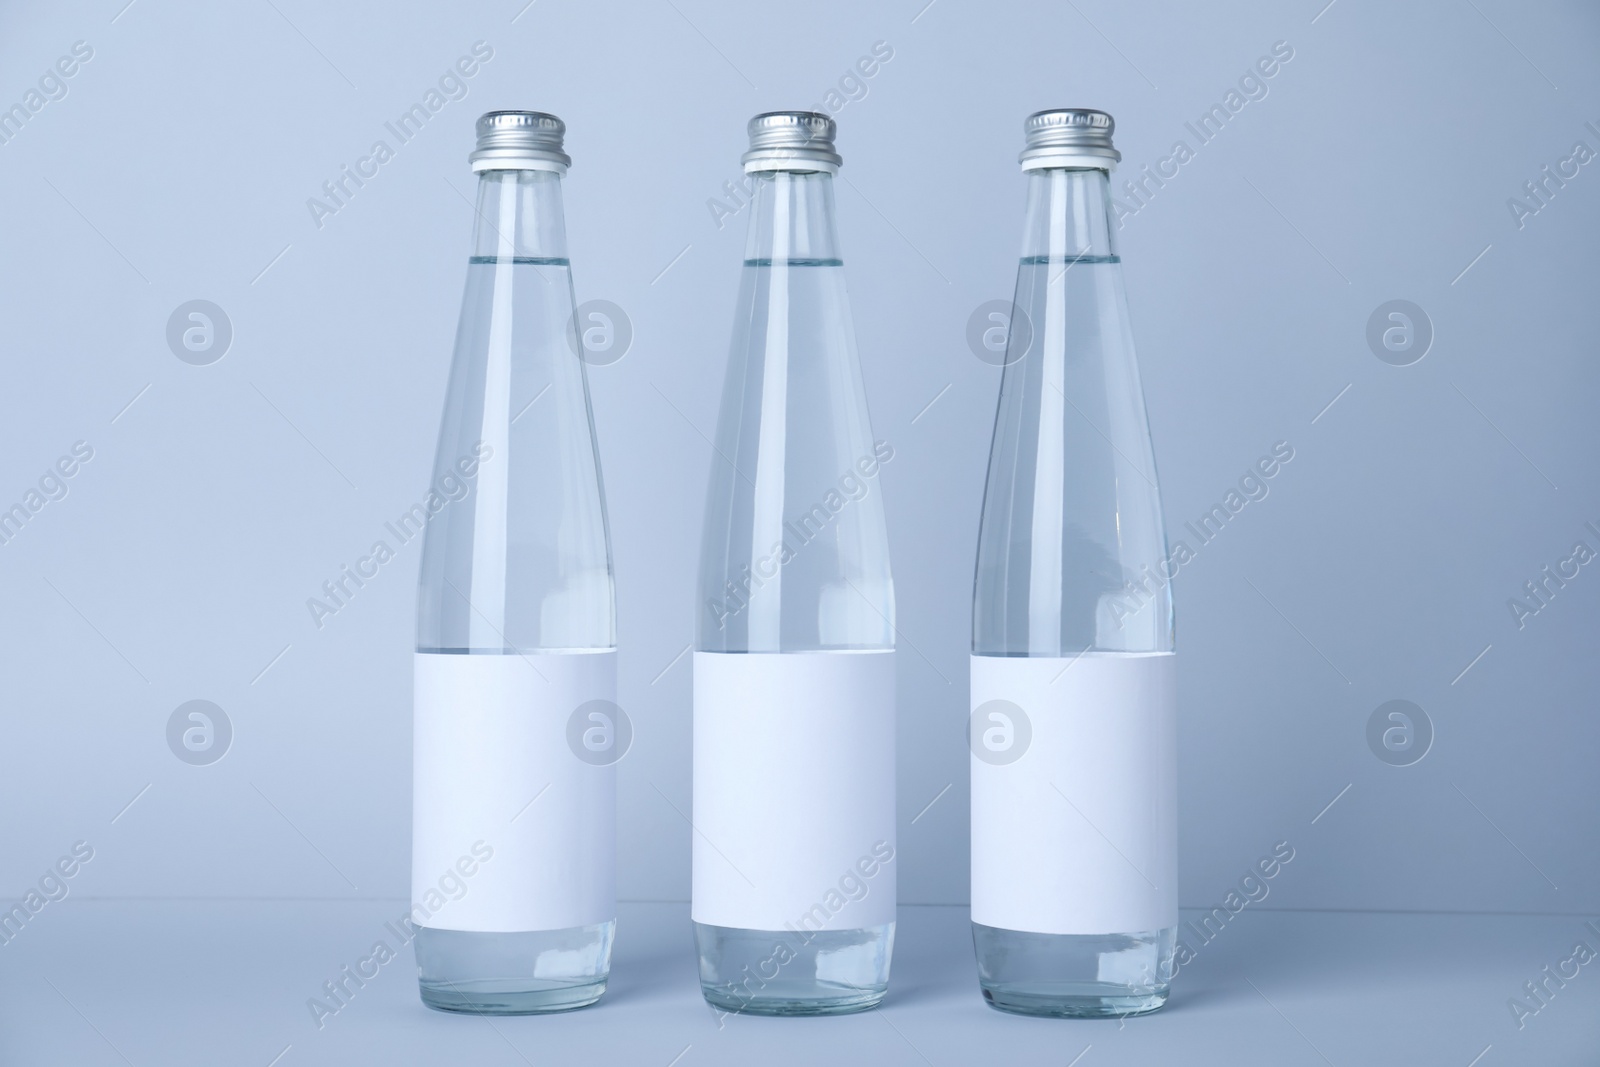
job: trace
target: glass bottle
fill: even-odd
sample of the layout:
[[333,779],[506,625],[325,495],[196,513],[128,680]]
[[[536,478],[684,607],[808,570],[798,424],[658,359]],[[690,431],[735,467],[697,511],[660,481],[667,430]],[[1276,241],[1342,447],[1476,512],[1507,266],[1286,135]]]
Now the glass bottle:
[[563,1010],[592,1004],[606,989],[615,917],[615,752],[595,751],[584,739],[616,737],[615,615],[607,519],[585,371],[577,334],[562,205],[562,179],[568,167],[561,120],[543,113],[502,111],[480,117],[472,167],[479,176],[474,240],[431,486],[425,500],[388,525],[400,542],[422,533],[415,666],[412,910],[404,927],[414,931],[422,1000],[436,1009],[484,1014],[514,1014]]
[[1028,118],[1022,163],[1028,182],[1026,221],[980,526],[974,594],[971,717],[973,934],[983,996],[996,1008],[1035,1016],[1133,1015],[1161,1007],[1168,995],[1177,925],[1173,575],[1183,559],[1169,556],[1111,209],[1108,174],[1120,157],[1111,144],[1112,118],[1101,111],[1073,109],[1040,112]]
[[894,605],[879,475],[894,449],[871,434],[834,220],[833,177],[839,165],[832,120],[812,112],[779,112],[753,118],[743,167],[754,179],[745,256],[704,525],[694,676],[693,912],[703,995],[722,1011],[777,1015],[831,1014],[871,1008],[886,991],[895,925]]

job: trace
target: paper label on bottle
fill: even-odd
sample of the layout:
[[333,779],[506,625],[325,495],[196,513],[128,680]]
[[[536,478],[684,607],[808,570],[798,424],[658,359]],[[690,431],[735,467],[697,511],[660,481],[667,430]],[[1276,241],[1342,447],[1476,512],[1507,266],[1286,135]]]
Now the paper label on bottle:
[[415,654],[412,894],[414,922],[429,928],[481,932],[523,932],[572,928],[615,919],[615,765],[580,758],[570,741],[569,723],[579,708],[593,701],[614,702],[616,694],[615,651],[513,655]]
[[896,914],[895,789],[895,660],[892,650],[794,653],[694,653],[692,917],[696,922],[739,929],[806,932],[862,928],[893,922]]
[[1177,925],[1175,672],[1172,653],[1086,653],[1074,658],[972,656],[971,661],[971,807],[972,917],[976,923],[1011,930],[1055,934],[1134,933]]

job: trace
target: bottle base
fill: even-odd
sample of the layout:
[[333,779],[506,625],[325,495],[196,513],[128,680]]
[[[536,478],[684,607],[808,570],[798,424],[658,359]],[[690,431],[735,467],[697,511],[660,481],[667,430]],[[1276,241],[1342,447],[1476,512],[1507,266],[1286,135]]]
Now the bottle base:
[[886,995],[895,924],[843,931],[766,931],[737,929],[695,923],[702,992],[709,1005],[727,1013],[768,1016],[817,1016],[847,1014],[873,1009]]
[[791,996],[784,996],[781,992],[745,999],[714,986],[702,985],[702,993],[709,1004],[725,1012],[745,1015],[786,1017],[840,1015],[869,1010],[877,1006],[884,998],[885,990],[868,991],[842,986],[831,989],[824,983],[815,983]]
[[418,964],[420,997],[427,1007],[446,1012],[481,1015],[522,1015],[569,1011],[592,1005],[605,993],[615,921],[582,927],[549,931],[497,933],[457,931],[419,927],[413,943]]
[[531,988],[520,982],[499,982],[492,980],[444,985],[420,984],[421,1000],[427,1007],[444,1012],[479,1015],[520,1015],[564,1012],[586,1007],[598,1001],[605,991],[607,982],[603,979],[597,982],[580,985],[554,985],[544,988]]
[[989,1006],[1008,1013],[1041,1017],[1086,1018],[1125,1017],[1151,1013],[1164,1006],[1168,998],[1167,991],[1129,996],[1126,987],[1108,985],[1097,988],[1098,984],[1076,985],[1064,982],[1061,987],[1052,989],[1039,984],[1019,989],[980,983],[984,999]]
[[1062,935],[1010,930],[972,923],[980,985],[985,1002],[998,1010],[1021,1015],[1067,1018],[1123,1017],[1150,1013],[1163,1007],[1168,1000],[1176,938],[1176,928],[1127,934]]

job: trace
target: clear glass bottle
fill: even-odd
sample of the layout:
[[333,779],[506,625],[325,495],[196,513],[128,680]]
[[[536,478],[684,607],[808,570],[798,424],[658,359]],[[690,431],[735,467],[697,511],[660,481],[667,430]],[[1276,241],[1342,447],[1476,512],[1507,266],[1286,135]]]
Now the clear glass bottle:
[[577,753],[569,726],[580,709],[615,707],[615,615],[607,518],[583,360],[577,340],[561,191],[567,165],[560,119],[536,112],[492,112],[480,118],[472,168],[480,175],[473,245],[430,493],[388,528],[399,541],[424,534],[418,598],[414,767],[413,902],[411,917],[422,999],[433,1008],[486,1015],[565,1010],[591,1004],[605,991],[614,928],[615,768]]
[[756,181],[704,525],[695,662],[693,913],[704,996],[723,1011],[778,1015],[827,1014],[870,1009],[886,991],[895,926],[894,799],[894,601],[878,472],[894,451],[871,433],[834,222],[834,123],[820,113],[782,112],[753,118],[744,168]]
[[1076,109],[1039,112],[1026,121],[1026,225],[980,525],[973,608],[972,715],[973,931],[981,989],[991,1006],[1018,1013],[1058,1016],[1126,1015],[1155,1010],[1168,996],[1176,932],[1175,722],[1172,679],[1174,632],[1170,579],[1182,560],[1168,555],[1152,450],[1112,221],[1108,174],[1120,156],[1111,145],[1112,119],[1103,112]]

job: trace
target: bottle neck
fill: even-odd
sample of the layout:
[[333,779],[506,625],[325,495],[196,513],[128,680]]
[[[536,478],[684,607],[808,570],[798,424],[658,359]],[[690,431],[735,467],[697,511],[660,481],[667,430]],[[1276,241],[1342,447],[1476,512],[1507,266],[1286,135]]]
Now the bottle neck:
[[1108,172],[1098,169],[1051,168],[1030,171],[1022,258],[1027,261],[1069,263],[1081,258],[1103,261],[1117,255],[1111,208]]
[[833,179],[831,174],[819,172],[762,171],[752,175],[757,183],[752,199],[753,209],[747,234],[745,257],[747,262],[786,263],[805,261],[839,263],[841,259],[835,223]]
[[528,259],[565,262],[568,255],[563,212],[561,174],[546,170],[488,170],[481,173],[477,198],[472,256],[476,259]]

